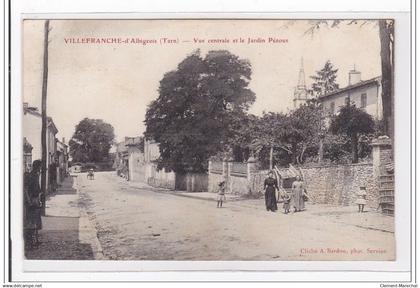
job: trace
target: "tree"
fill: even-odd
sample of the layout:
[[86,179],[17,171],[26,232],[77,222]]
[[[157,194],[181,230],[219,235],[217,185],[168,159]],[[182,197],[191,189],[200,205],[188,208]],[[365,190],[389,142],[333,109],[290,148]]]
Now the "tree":
[[251,147],[255,150],[258,154],[262,152],[266,149],[269,149],[269,169],[273,168],[274,149],[279,148],[284,150],[290,154],[290,151],[283,141],[289,122],[286,114],[280,113],[276,113],[271,112],[267,113],[264,113],[262,117],[259,119],[257,129],[255,132]]
[[85,118],[77,124],[73,135],[69,142],[70,154],[72,158],[72,162],[80,162],[84,163],[89,162],[98,162],[107,161],[109,157],[109,152],[114,140],[114,128],[109,124],[100,119],[93,119]]
[[238,117],[243,117],[243,114],[255,100],[255,95],[248,87],[251,76],[251,66],[249,62],[227,51],[211,51],[203,58],[198,49],[183,60],[178,66],[176,70],[166,73],[160,82],[159,97],[149,105],[145,118],[146,130],[145,136],[149,139],[153,139],[159,143],[160,155],[158,162],[158,169],[164,168],[178,173],[195,172],[203,172],[207,170],[207,162],[210,157],[225,149],[229,143],[228,139],[235,134],[233,124]]
[[227,141],[227,145],[225,150],[231,151],[233,158],[234,162],[246,162],[249,158],[253,152],[252,147],[252,143],[258,134],[259,128],[259,117],[251,114],[242,113],[237,115],[237,117],[232,117],[232,121],[230,124],[232,133],[228,136]]
[[[254,139],[251,146],[257,153],[263,153],[268,150],[269,152],[269,168],[273,167],[274,161],[280,155],[284,158],[290,159],[293,163],[302,164],[307,156],[312,156],[314,149],[318,146],[322,133],[325,129],[325,123],[322,112],[322,108],[317,101],[310,101],[287,114],[279,113],[266,113],[259,119],[257,129],[254,133]],[[319,152],[315,149],[315,155]]]
[[302,105],[297,109],[290,112],[287,133],[284,137],[284,142],[287,143],[295,164],[302,164],[304,161],[309,148],[318,147],[324,131],[325,129],[325,124],[322,107],[317,101],[311,101],[303,105]]
[[358,144],[360,135],[366,135],[375,132],[375,123],[371,115],[370,115],[361,109],[356,107],[353,105],[348,104],[341,108],[338,115],[333,116],[330,127],[330,131],[334,134],[343,134],[347,136],[351,140],[352,154],[352,162],[357,164],[358,160]]
[[385,129],[390,138],[394,139],[394,93],[393,89],[394,81],[394,20],[387,20],[383,19],[378,21],[381,47],[381,62],[382,78],[381,82],[382,86],[382,96],[383,114]]
[[320,71],[316,71],[316,75],[310,76],[310,78],[314,81],[309,92],[317,98],[321,96],[334,91],[338,89],[339,85],[336,82],[336,80],[338,69],[335,69],[329,59]]

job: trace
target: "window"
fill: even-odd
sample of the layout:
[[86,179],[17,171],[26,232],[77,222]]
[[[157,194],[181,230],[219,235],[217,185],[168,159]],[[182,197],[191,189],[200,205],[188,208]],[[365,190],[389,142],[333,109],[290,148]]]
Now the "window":
[[361,107],[362,109],[366,108],[367,104],[367,95],[366,93],[362,93],[361,96]]
[[350,96],[347,96],[345,99],[345,105],[350,105]]
[[330,105],[330,113],[333,114],[335,113],[335,102],[331,102]]

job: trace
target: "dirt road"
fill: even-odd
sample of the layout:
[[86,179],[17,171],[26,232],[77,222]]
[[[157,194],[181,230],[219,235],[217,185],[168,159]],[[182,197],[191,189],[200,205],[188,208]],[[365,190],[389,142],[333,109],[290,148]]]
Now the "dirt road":
[[390,220],[379,216],[358,214],[355,210],[327,210],[314,206],[308,206],[307,211],[287,215],[265,211],[262,200],[248,200],[229,202],[221,209],[216,208],[216,202],[177,196],[168,191],[143,185],[131,186],[123,179],[118,177],[112,172],[95,173],[95,180],[87,180],[85,174],[79,174],[76,183],[83,203],[86,207],[90,218],[95,226],[105,257],[112,260],[302,260],[392,260],[394,256],[394,234],[380,229],[366,229],[364,224],[372,218],[387,224]]

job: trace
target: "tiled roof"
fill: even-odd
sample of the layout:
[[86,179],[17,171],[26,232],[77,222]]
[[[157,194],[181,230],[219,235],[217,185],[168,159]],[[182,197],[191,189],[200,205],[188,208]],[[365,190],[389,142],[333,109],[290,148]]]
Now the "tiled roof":
[[326,94],[319,97],[319,99],[323,99],[328,98],[331,96],[357,88],[362,87],[367,85],[376,84],[380,83],[381,78],[379,75],[378,77],[372,78],[368,80],[361,81],[357,83],[350,85],[347,86]]

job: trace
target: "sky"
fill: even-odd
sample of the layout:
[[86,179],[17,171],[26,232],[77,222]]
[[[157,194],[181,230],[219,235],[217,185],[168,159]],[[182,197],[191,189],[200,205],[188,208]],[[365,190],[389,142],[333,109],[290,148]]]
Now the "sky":
[[[256,100],[248,112],[259,115],[265,112],[286,112],[293,107],[293,90],[297,82],[302,57],[308,87],[311,83],[310,75],[321,69],[328,59],[338,70],[337,82],[341,88],[348,84],[348,72],[355,67],[362,75],[363,81],[380,75],[380,47],[378,26],[373,22],[364,25],[360,23],[349,25],[349,21],[344,21],[336,28],[323,26],[312,35],[305,33],[313,23],[309,20],[105,20],[50,20],[49,48],[47,112],[53,119],[59,131],[56,138],[70,139],[78,122],[85,117],[105,120],[114,127],[117,141],[121,141],[126,136],[139,136],[145,131],[144,120],[147,105],[158,97],[159,82],[165,73],[175,69],[186,56],[198,48],[203,55],[210,50],[227,50],[243,59],[248,59],[252,66],[252,77],[249,87],[256,95]],[[25,20],[23,26],[23,102],[28,102],[30,106],[41,108],[43,41],[44,20]],[[120,38],[121,43],[80,43],[88,38],[97,41]],[[145,45],[130,42],[138,39],[157,41]],[[229,43],[208,43],[214,39],[221,40],[229,39]],[[248,43],[248,38],[266,40]],[[275,43],[269,42],[269,38],[283,40]],[[164,42],[164,38],[178,41],[174,43]],[[197,44],[194,40],[205,40]]]

